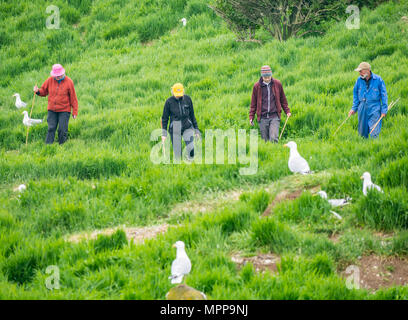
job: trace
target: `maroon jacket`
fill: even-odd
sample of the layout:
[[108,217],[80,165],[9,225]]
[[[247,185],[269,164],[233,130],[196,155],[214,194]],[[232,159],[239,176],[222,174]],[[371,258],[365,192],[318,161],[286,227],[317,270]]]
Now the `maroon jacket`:
[[[254,84],[249,115],[250,120],[254,120],[255,112],[257,115],[257,121],[259,122],[261,117],[262,101],[262,91],[261,84],[263,80],[261,76],[259,81]],[[290,113],[290,109],[289,109],[287,101],[281,82],[277,79],[272,79],[273,83],[272,88],[275,96],[275,100],[278,114],[279,118],[281,118],[281,112],[283,107],[286,114]]]

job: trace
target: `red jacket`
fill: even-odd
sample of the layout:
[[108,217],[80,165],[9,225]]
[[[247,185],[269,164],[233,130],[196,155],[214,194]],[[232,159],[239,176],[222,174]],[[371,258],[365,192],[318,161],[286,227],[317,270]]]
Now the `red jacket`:
[[[249,115],[250,120],[253,120],[256,112],[258,123],[261,117],[262,101],[262,90],[261,86],[262,76],[260,80],[254,84]],[[281,118],[281,112],[283,107],[286,114],[290,113],[290,109],[289,109],[287,101],[282,85],[280,81],[276,79],[272,79],[273,83],[272,87],[275,96],[275,100],[279,118]]]
[[78,111],[78,102],[73,82],[69,77],[65,76],[65,78],[60,83],[52,77],[49,77],[43,84],[37,93],[41,96],[48,96],[48,110],[56,112],[71,112],[72,107],[72,115],[77,117]]

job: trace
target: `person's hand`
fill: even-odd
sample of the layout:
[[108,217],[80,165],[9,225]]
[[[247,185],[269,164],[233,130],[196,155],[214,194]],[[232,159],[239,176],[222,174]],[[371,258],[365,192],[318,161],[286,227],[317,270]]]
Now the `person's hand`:
[[162,142],[166,142],[165,141],[167,137],[165,136],[160,137],[162,138]]
[[349,118],[352,114],[353,116],[356,112],[354,110],[350,110],[348,114]]
[[387,114],[383,113],[381,115],[383,118],[387,116],[385,115]]
[[291,113],[289,112],[287,115],[288,118],[291,117]]
[[195,135],[197,139],[201,139],[201,133],[197,128],[195,131]]
[[38,86],[36,84],[33,89],[33,90],[36,94],[39,90]]
[[253,126],[254,126],[253,119],[250,119],[250,125]]
[[74,120],[75,119],[78,117],[75,115],[72,116]]

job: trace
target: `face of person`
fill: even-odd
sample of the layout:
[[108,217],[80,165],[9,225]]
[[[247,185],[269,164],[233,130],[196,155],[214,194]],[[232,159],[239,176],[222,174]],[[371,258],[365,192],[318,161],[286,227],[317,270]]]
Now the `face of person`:
[[359,70],[360,76],[363,79],[369,79],[371,75],[371,74],[370,70],[366,69],[364,69],[360,71]]
[[270,76],[264,76],[262,77],[264,82],[266,83],[270,83],[272,77]]
[[56,80],[61,80],[65,75],[64,73],[63,75],[56,77],[53,78]]

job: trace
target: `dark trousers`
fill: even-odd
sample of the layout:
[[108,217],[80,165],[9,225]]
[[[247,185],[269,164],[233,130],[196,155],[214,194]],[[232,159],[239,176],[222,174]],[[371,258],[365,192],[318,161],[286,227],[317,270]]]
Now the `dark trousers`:
[[68,125],[70,116],[70,112],[55,112],[49,110],[47,119],[48,125],[48,131],[46,139],[46,144],[52,144],[55,139],[55,133],[58,125],[58,140],[59,144],[63,144],[67,140],[68,136]]
[[180,159],[182,155],[182,137],[185,142],[187,151],[189,151],[188,155],[190,159],[194,159],[194,132],[193,128],[188,129],[184,130],[181,129],[181,125],[175,121],[174,122],[172,127],[169,131],[173,147],[174,155],[176,158]]
[[270,141],[276,143],[278,142],[279,138],[279,132],[280,120],[278,115],[277,114],[273,114],[271,118],[261,118],[260,123],[260,130],[262,139],[266,141]]

